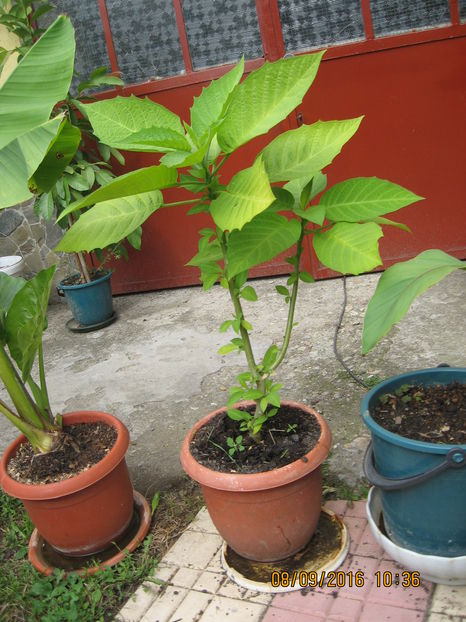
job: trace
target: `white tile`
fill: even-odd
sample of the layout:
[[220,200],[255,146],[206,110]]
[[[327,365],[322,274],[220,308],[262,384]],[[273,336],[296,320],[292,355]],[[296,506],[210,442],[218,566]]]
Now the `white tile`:
[[216,573],[205,571],[200,576],[193,586],[194,590],[202,591],[206,591],[211,594],[215,594],[224,581],[225,575],[222,573]]
[[163,560],[154,570],[153,575],[152,573],[152,578],[164,583],[169,581],[176,572],[177,571],[177,567],[166,565]]
[[262,618],[266,610],[266,606],[256,603],[251,603],[216,595],[206,609],[199,622],[221,622],[225,621],[232,622],[259,622]]
[[159,597],[154,601],[141,620],[141,622],[167,622],[182,601],[188,593],[188,590],[174,586],[169,586],[164,589]]
[[208,568],[211,571],[224,573],[224,570],[221,561],[221,557],[223,542],[222,545],[209,563]]
[[426,618],[425,622],[464,622],[466,619],[466,617],[460,616],[450,616],[438,613],[431,613]]
[[149,608],[159,593],[162,588],[160,586],[150,582],[145,582],[140,586],[120,611],[116,618],[117,622],[138,622]]
[[202,571],[188,568],[180,568],[171,579],[170,583],[176,586],[188,588],[191,588],[197,580],[201,574]]
[[466,586],[455,586],[437,585],[435,589],[431,604],[430,611],[436,613],[442,613],[451,616],[466,616]]
[[193,522],[189,525],[188,529],[194,531],[200,531],[206,533],[218,534],[216,527],[214,525],[206,508],[202,508],[197,515]]
[[258,592],[250,590],[246,590],[243,596],[243,599],[249,601],[267,605],[271,603],[273,596],[272,594]]
[[205,569],[221,545],[223,540],[217,535],[191,531],[187,530],[183,534],[169,551],[164,558],[164,562],[169,565],[175,565],[182,567]]
[[199,592],[191,591],[187,595],[177,608],[170,618],[170,622],[198,622],[207,607],[211,601],[213,597],[212,595]]
[[242,599],[246,589],[241,587],[235,583],[227,577],[226,577],[223,585],[219,588],[218,593],[219,595],[227,597],[232,598]]

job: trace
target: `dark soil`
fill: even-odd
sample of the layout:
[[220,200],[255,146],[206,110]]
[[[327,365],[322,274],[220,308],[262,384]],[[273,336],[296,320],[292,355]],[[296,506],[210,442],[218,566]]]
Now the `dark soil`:
[[[239,423],[233,420],[225,413],[220,414],[200,429],[191,442],[190,449],[193,456],[199,463],[215,471],[235,473],[255,473],[273,470],[300,459],[305,460],[304,456],[316,445],[322,431],[317,420],[299,409],[288,407],[281,407],[276,415],[268,419],[263,425],[259,439],[254,439],[239,431]],[[237,450],[231,458],[228,454],[227,438],[236,439],[240,434],[244,451]]]
[[442,444],[466,444],[466,385],[455,383],[445,385],[418,386],[404,385],[397,390],[395,394],[387,394],[381,398],[380,402],[371,414],[375,421],[384,428],[389,431],[411,439]]
[[[81,275],[82,274],[77,273],[65,278],[62,282],[62,285],[69,286],[85,284],[86,282]],[[95,271],[90,269],[89,274],[91,282],[100,278],[106,274],[105,270],[101,271],[99,270]]]
[[38,484],[44,484],[68,479],[98,463],[111,449],[115,443],[117,436],[115,428],[103,423],[84,423],[66,426],[61,446],[57,449],[46,454],[35,454],[30,443],[22,445],[14,458],[9,461],[7,469],[10,476],[17,481],[25,483]]

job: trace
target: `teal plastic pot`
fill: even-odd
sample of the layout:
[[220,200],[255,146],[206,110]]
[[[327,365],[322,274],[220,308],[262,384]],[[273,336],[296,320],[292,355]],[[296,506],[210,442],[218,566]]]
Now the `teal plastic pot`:
[[448,445],[412,440],[385,430],[373,420],[370,413],[383,394],[395,392],[402,384],[417,385],[448,384],[454,381],[462,384],[466,383],[466,368],[442,367],[411,372],[394,377],[379,384],[366,394],[361,405],[362,416],[373,437],[364,460],[364,469],[367,479],[381,490],[384,525],[388,536],[397,545],[422,554],[449,557],[466,556],[466,445]]
[[63,291],[73,315],[74,319],[82,326],[91,326],[101,324],[110,318],[113,314],[113,306],[110,280],[112,272],[108,271],[101,277],[88,283],[76,285],[65,285],[62,280],[59,285],[59,290]]

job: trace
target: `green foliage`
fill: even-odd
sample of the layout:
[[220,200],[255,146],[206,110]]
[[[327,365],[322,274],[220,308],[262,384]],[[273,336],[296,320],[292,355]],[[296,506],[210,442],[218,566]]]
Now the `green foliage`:
[[46,577],[36,572],[28,560],[27,546],[33,527],[21,503],[17,500],[0,493],[0,596],[0,606],[2,622],[68,622],[74,620],[78,622],[109,622],[137,584],[150,575],[157,563],[151,547],[151,536],[145,539],[139,550],[128,556],[121,562],[94,575],[80,576],[74,571],[65,576],[63,571],[57,570],[51,575]]
[[370,301],[365,315],[362,342],[363,353],[367,353],[384,336],[389,332],[390,328],[404,316],[417,296],[455,270],[466,268],[465,263],[439,250],[428,250],[410,260],[396,264],[388,268],[382,275],[379,281],[374,295]]
[[226,441],[228,448],[228,453],[232,458],[236,452],[241,452],[245,451],[245,447],[242,443],[243,439],[243,435],[238,435],[236,438],[228,437]]

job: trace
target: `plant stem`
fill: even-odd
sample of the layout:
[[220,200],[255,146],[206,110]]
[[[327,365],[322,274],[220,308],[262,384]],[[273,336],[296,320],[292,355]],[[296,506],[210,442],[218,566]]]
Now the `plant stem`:
[[282,362],[286,354],[289,344],[292,330],[299,283],[299,272],[301,255],[303,250],[303,243],[305,222],[301,219],[301,233],[297,243],[296,257],[296,261],[294,273],[296,276],[296,280],[294,281],[289,304],[288,318],[282,345],[278,356],[276,360],[269,370],[269,374],[273,372]]
[[[82,278],[86,283],[90,283],[91,279],[83,256],[81,252],[76,252],[78,253],[74,253],[75,259]],[[68,214],[68,223],[70,228],[74,223],[74,219],[71,214]]]
[[4,348],[0,346],[0,375],[18,413],[18,417],[39,429],[46,429],[47,424],[43,419],[38,411],[25,386],[17,374]]
[[26,436],[35,451],[39,451],[45,453],[53,449],[59,435],[59,432],[55,431],[48,432],[37,428],[19,417],[13,412],[8,407],[4,402],[0,400],[0,413],[2,414],[16,427]]
[[39,344],[38,353],[39,375],[41,392],[44,400],[44,405],[49,416],[51,419],[51,409],[47,387],[46,383],[44,363],[43,352],[43,348],[42,343]]
[[193,199],[191,200],[187,200],[170,203],[163,203],[160,207],[162,208],[179,206],[191,204],[194,204],[200,201],[197,199]]

